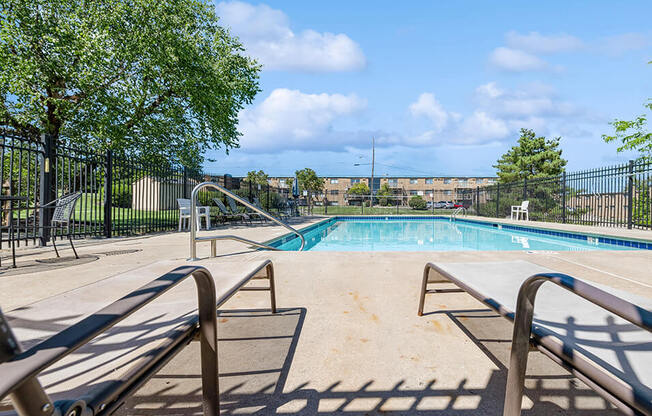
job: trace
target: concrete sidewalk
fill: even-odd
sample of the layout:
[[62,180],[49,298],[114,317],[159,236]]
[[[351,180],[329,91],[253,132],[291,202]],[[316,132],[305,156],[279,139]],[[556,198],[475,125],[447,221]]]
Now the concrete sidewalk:
[[[542,253],[510,252],[257,252],[235,242],[222,242],[218,247],[220,258],[196,262],[214,266],[226,262],[271,258],[275,264],[279,315],[268,314],[269,300],[265,293],[242,292],[233,297],[219,313],[220,388],[223,414],[237,414],[448,415],[494,415],[501,414],[512,325],[463,292],[428,296],[423,317],[416,316],[422,269],[427,261],[466,262],[522,259],[584,279],[652,298],[652,253],[645,251],[610,251]],[[5,312],[163,259],[183,261],[188,255],[188,233],[172,233],[156,236],[80,244],[80,254],[99,257],[91,262],[30,274],[0,276],[0,304]],[[194,341],[155,376],[119,411],[124,415],[172,415],[201,414],[201,386],[198,343]],[[571,414],[576,415],[606,415],[619,414],[590,389],[539,353],[531,354],[526,383],[525,415]],[[260,242],[287,232],[279,226],[239,227],[238,234]],[[209,244],[199,245],[199,256],[208,256]],[[102,253],[124,250],[141,250],[108,256]],[[45,251],[30,256],[53,257],[53,253]],[[297,226],[308,225],[320,219],[312,218]],[[114,300],[112,293],[106,293],[106,304]],[[23,256],[21,262],[31,261],[33,257]],[[233,233],[225,228],[214,233]]]

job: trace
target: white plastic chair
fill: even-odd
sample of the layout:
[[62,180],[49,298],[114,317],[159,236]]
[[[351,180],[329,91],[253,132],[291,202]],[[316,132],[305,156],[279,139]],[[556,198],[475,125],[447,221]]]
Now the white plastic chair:
[[[179,220],[178,231],[182,231],[182,224],[187,221],[188,225],[188,229],[190,227],[191,209],[191,200],[189,199],[178,198],[177,200],[179,208]],[[210,229],[210,208],[206,206],[199,206],[199,204],[196,208],[196,224],[197,230],[201,230],[201,217],[205,218],[206,228],[207,230]],[[185,229],[185,225],[183,228]]]
[[514,219],[518,220],[521,218],[521,214],[523,214],[525,220],[529,222],[529,213],[528,209],[529,205],[529,201],[525,200],[527,201],[523,201],[521,205],[511,206],[511,215],[510,217],[513,221]]

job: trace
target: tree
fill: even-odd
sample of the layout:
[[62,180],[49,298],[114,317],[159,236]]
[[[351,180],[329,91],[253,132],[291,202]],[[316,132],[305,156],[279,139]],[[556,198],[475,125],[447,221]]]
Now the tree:
[[534,131],[523,128],[517,144],[501,157],[493,167],[497,169],[500,183],[506,183],[520,180],[559,175],[563,172],[567,161],[561,157],[563,151],[559,149],[560,137],[548,139],[542,136],[536,137]]
[[347,191],[347,194],[352,195],[364,195],[362,196],[370,195],[370,190],[369,186],[365,183],[361,182],[359,182],[350,187]]
[[259,64],[244,55],[241,43],[220,26],[213,6],[201,0],[112,0],[96,1],[74,0],[0,0],[0,118],[7,129],[38,141],[42,132],[53,136],[55,144],[73,143],[95,150],[110,149],[119,154],[144,157],[155,163],[181,163],[191,168],[200,167],[205,150],[222,147],[226,150],[238,146],[238,112],[252,101],[258,90]]
[[313,194],[324,191],[324,180],[318,177],[315,171],[309,168],[304,168],[295,172],[298,182],[300,192],[307,191],[308,195],[307,199],[308,205],[308,211],[311,212],[312,206],[312,198]]
[[247,181],[253,183],[251,184],[266,185],[268,184],[269,176],[262,170],[258,170],[260,171],[249,171],[247,174]]
[[381,186],[379,190],[377,191],[375,195],[377,196],[379,200],[379,204],[382,206],[388,206],[389,204],[389,199],[388,197],[392,195],[392,191],[388,183],[384,182]]
[[[644,160],[648,160],[652,159],[652,132],[647,130],[647,115],[643,114],[630,121],[616,119],[609,124],[614,128],[614,135],[602,135],[603,140],[606,142],[620,141],[622,145],[618,147],[617,151],[621,152],[629,150],[633,150],[640,153],[640,158]],[[652,111],[652,100],[650,100],[644,105],[648,110]]]
[[421,196],[417,195],[412,197],[409,199],[408,204],[412,209],[419,210],[425,210],[427,207],[427,203]]

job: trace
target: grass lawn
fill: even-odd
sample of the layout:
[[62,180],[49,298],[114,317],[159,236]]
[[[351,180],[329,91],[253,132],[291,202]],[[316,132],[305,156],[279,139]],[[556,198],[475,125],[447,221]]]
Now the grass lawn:
[[[452,209],[444,209],[426,210],[415,210],[408,207],[386,207],[380,206],[368,207],[352,206],[327,206],[327,215],[451,215],[454,210]],[[320,215],[325,215],[325,207],[321,206],[315,206],[313,209],[313,214]]]

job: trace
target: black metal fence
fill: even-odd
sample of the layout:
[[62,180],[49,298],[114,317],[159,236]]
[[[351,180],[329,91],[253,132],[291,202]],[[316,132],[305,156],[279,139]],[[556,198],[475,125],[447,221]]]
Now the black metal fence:
[[[0,133],[0,182],[2,186],[2,216],[0,230],[0,248],[11,239],[18,245],[44,243],[51,235],[60,236],[64,231],[50,223],[53,207],[40,208],[45,204],[63,195],[78,192],[82,194],[72,215],[71,232],[74,237],[102,237],[125,236],[173,230],[179,226],[178,198],[189,198],[195,185],[204,181],[213,181],[253,201],[257,201],[265,208],[271,211],[287,209],[288,190],[265,185],[251,184],[242,178],[191,171],[180,166],[162,166],[144,162],[135,158],[115,157],[111,152],[99,153],[66,146],[55,146],[47,136],[35,141],[13,135]],[[199,193],[199,204],[211,206],[211,212],[217,216],[221,213],[212,203],[212,198],[225,198],[220,192],[206,190]]]
[[511,206],[520,205],[522,201],[529,201],[529,217],[533,220],[597,226],[605,226],[647,229],[652,229],[651,205],[652,201],[652,163],[644,161],[631,161],[626,164],[563,174],[558,176],[480,187],[466,191],[468,199],[472,200],[472,207],[478,215],[501,218],[510,217]]

